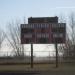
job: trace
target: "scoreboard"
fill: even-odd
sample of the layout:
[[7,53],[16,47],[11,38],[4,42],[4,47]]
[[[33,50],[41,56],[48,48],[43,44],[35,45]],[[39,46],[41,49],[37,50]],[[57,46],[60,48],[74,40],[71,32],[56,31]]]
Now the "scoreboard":
[[53,44],[57,42],[58,43],[65,43],[66,37],[66,23],[31,23],[27,24],[21,24],[21,44],[29,44],[31,43],[36,44]]

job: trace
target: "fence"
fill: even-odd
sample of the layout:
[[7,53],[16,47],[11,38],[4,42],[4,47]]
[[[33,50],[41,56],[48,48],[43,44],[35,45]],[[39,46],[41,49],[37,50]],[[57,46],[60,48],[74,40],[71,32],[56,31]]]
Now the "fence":
[[[12,54],[7,52],[6,54],[5,52],[5,56],[1,56],[0,59],[0,63],[30,63],[31,61],[31,51],[25,51],[24,54],[24,56],[18,56],[10,55]],[[54,63],[55,61],[55,51],[34,51],[33,53],[33,57],[34,63]],[[0,55],[4,54],[0,52]],[[59,58],[60,60],[60,57]]]
[[[2,55],[4,53],[4,51],[2,54],[0,51],[0,55],[1,55],[3,56],[0,56],[0,64],[7,63],[19,63],[26,64],[24,63],[29,64],[31,61],[31,51],[25,51],[24,54],[24,56],[15,56],[8,52],[7,53],[5,52],[5,55]],[[56,59],[56,52],[54,51],[34,51],[33,54],[33,62],[36,63],[55,63]],[[71,57],[66,57],[62,55],[59,54],[58,58],[58,62],[61,63],[75,63],[75,58]]]

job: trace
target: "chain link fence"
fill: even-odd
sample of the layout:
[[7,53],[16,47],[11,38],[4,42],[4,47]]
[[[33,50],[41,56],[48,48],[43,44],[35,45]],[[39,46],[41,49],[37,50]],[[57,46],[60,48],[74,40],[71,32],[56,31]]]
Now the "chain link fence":
[[[7,63],[24,63],[22,64],[26,63],[30,63],[31,61],[31,51],[25,51],[24,54],[24,56],[15,56],[8,52],[6,54],[6,51],[4,56],[0,56],[0,64]],[[34,51],[33,54],[33,62],[36,63],[55,63],[56,58],[55,53],[55,51]],[[59,61],[61,62],[63,58],[62,56],[59,56]],[[4,54],[0,52],[0,55]]]
[[[7,52],[6,54],[6,51],[4,56],[0,56],[0,64],[30,64],[31,62],[31,51],[25,51],[24,54],[24,56],[16,56],[12,55],[12,53]],[[34,51],[33,54],[33,63],[36,64],[36,63],[39,64],[37,63],[41,64],[39,63],[44,64],[42,63],[47,64],[52,64],[56,63],[56,52],[54,51]],[[64,55],[60,55],[59,53],[58,58],[58,62],[61,63],[75,63],[75,58],[73,57],[67,56],[66,58]],[[0,52],[0,55],[4,54]]]

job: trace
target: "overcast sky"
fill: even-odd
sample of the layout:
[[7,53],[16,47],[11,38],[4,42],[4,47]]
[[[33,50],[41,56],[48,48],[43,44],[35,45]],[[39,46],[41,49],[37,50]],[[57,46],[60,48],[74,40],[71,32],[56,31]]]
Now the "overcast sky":
[[22,20],[25,15],[27,21],[27,18],[32,16],[32,17],[36,16],[34,17],[41,17],[39,16],[46,17],[59,15],[64,13],[65,14],[69,14],[70,12],[74,12],[75,10],[75,0],[0,0],[0,26],[3,25],[1,26],[8,24],[6,23],[12,21],[10,20],[21,19]]
[[[27,18],[32,16],[33,17],[44,17],[57,16],[63,14],[67,15],[71,13],[71,12],[75,12],[75,0],[0,0],[0,25],[2,28],[6,26],[8,22],[11,22],[9,21],[19,19],[23,20],[23,19],[25,16],[27,21]],[[51,48],[53,49],[52,46]]]

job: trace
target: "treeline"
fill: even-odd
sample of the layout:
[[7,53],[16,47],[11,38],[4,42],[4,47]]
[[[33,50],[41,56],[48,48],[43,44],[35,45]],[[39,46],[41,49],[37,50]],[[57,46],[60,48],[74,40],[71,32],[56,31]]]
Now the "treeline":
[[[5,39],[7,41],[8,45],[9,48],[12,49],[13,53],[14,51],[14,56],[19,56],[24,57],[25,53],[25,49],[24,45],[21,44],[20,37],[21,37],[20,34],[21,32],[20,27],[20,23],[21,25],[20,21],[14,21],[16,22],[12,22],[8,24],[6,29],[4,32],[1,28],[0,31],[0,50],[1,50],[3,42],[5,42]],[[66,15],[62,15],[58,16],[60,24],[61,23],[66,23],[66,39],[65,44],[61,44],[58,48],[60,53],[61,52],[66,59],[66,57],[70,57],[74,58],[75,56],[75,13],[70,13],[72,14],[65,16]],[[27,23],[25,21],[24,19],[24,23]]]

